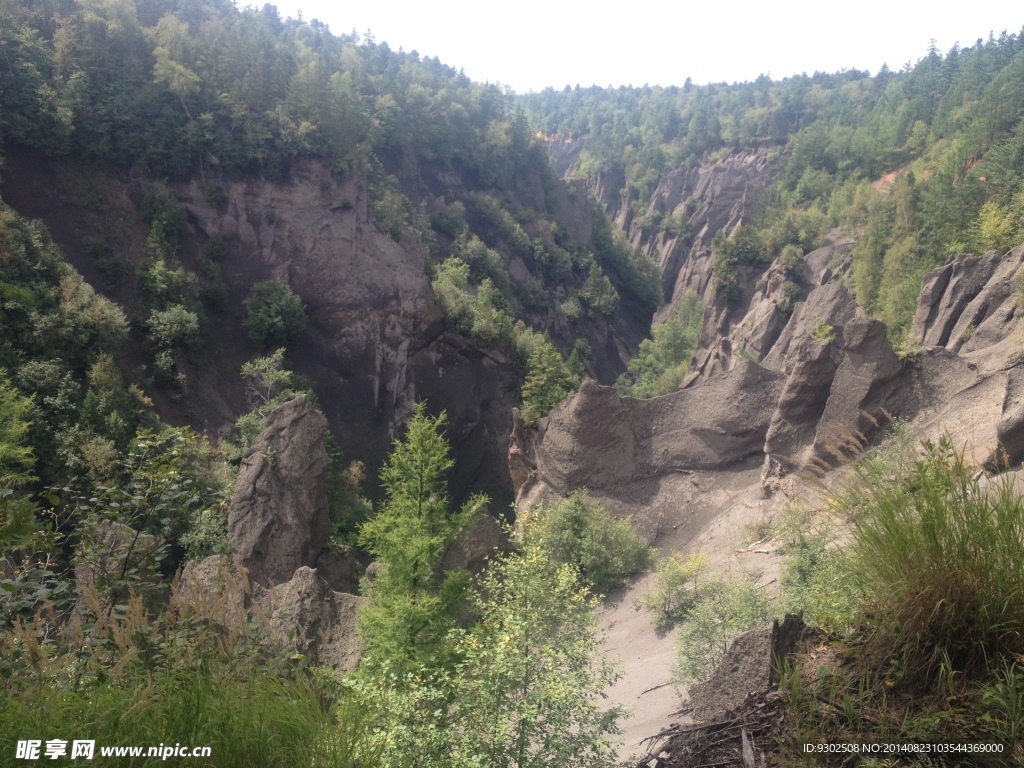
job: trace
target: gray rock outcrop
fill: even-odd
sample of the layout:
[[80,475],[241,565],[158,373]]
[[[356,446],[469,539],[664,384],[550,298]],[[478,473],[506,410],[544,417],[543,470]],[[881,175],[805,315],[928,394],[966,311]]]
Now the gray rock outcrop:
[[359,590],[359,583],[365,571],[364,567],[353,548],[342,544],[329,543],[321,552],[317,558],[315,566],[318,574],[328,583],[333,591],[353,594],[357,594]]
[[529,493],[531,486],[540,482],[560,492],[582,487],[597,489],[629,483],[675,471],[722,468],[761,452],[784,379],[782,375],[743,360],[733,370],[694,387],[648,401],[621,397],[614,390],[586,380],[578,393],[553,410],[541,424],[538,438],[534,442],[535,467],[520,494]]
[[276,651],[293,650],[306,656],[311,664],[327,665],[343,671],[357,667],[364,645],[356,629],[359,608],[367,602],[366,598],[333,590],[314,568],[304,567],[297,569],[291,579],[270,589],[249,583],[245,573],[230,557],[215,555],[201,561],[188,563],[181,574],[174,597],[180,610],[187,610],[236,632],[247,633],[253,619],[266,627],[270,646]]
[[242,461],[228,513],[228,541],[238,563],[246,569],[251,580],[262,585],[285,583],[302,566],[314,567],[328,537],[330,524],[324,471],[330,462],[322,441],[327,421],[308,401],[305,396],[300,396],[280,406],[270,413],[265,429],[256,439]]
[[360,607],[368,602],[368,598],[333,591],[314,569],[301,566],[290,580],[277,586],[260,597],[259,604],[268,617],[268,629],[273,640],[283,646],[294,646],[297,651],[307,656],[309,663],[329,666],[343,671],[356,667],[365,646],[357,630],[358,612]]
[[187,562],[182,570],[173,595],[179,610],[192,612],[199,616],[211,619],[222,626],[244,631],[249,621],[249,608],[252,586],[249,582],[245,570],[239,567],[229,555],[212,555],[202,560]]
[[957,256],[951,255],[944,266],[931,272],[924,278],[910,334],[911,338],[927,347],[957,345],[959,338],[952,338],[953,330],[966,308],[985,286],[1003,255],[997,251],[991,251],[981,256],[970,254]]

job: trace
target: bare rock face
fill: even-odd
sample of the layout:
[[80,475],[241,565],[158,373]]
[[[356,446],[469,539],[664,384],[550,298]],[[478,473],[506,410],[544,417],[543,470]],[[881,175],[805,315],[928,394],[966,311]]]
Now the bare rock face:
[[1000,469],[1015,465],[1024,458],[1024,369],[1016,367],[1008,372],[1007,381],[1002,410],[996,429],[999,448],[988,460],[989,469]]
[[500,552],[507,552],[511,546],[508,535],[497,520],[491,514],[483,514],[475,525],[466,530],[451,549],[445,553],[441,563],[442,569],[448,571],[466,569],[475,573],[482,571],[488,558]]
[[947,264],[925,276],[910,336],[911,341],[930,347],[942,347],[972,359],[984,370],[989,372],[1002,367],[1007,357],[1015,353],[1006,343],[1017,324],[1021,313],[1017,276],[1024,264],[1024,246],[1019,246],[1004,255],[992,250],[983,256],[965,256],[949,260]]
[[649,238],[635,225],[630,232],[633,243],[642,246],[659,262],[670,301],[673,305],[682,299],[688,288],[708,299],[713,263],[710,247],[711,240],[720,229],[729,234],[754,214],[764,192],[776,177],[779,166],[772,161],[768,149],[753,149],[732,154],[722,160],[691,168],[684,166],[663,175],[651,198],[646,216],[669,215],[685,218],[687,234],[677,236],[664,232],[654,238]]
[[[459,471],[451,481],[457,493],[480,489],[494,498],[511,499],[504,447],[511,428],[510,409],[517,398],[521,374],[498,354],[492,355],[448,330],[427,275],[424,251],[414,237],[396,242],[375,223],[367,191],[353,174],[339,181],[328,165],[306,159],[293,164],[287,178],[271,182],[258,178],[215,179],[224,196],[219,205],[210,204],[203,181],[194,179],[175,190],[190,215],[190,225],[199,239],[217,238],[225,245],[219,262],[229,289],[229,304],[240,305],[254,282],[273,278],[288,284],[303,301],[309,325],[287,346],[290,366],[313,380],[333,434],[348,456],[373,467],[383,462],[417,402],[425,400],[449,415],[449,434]],[[237,370],[253,354],[243,333],[212,352],[221,381],[202,382],[209,369],[195,370],[198,401],[214,390],[229,389],[228,374],[237,382]],[[239,411],[238,403],[209,414],[211,422],[225,410]],[[240,333],[236,318],[230,318],[231,332]],[[375,492],[376,476],[370,477],[368,492]]]
[[739,709],[749,694],[768,690],[771,676],[773,638],[771,629],[749,631],[736,637],[729,646],[728,650],[708,680],[693,686],[689,693],[693,708],[692,717],[699,722],[707,722],[723,716],[728,711]]
[[698,722],[711,722],[741,708],[749,694],[766,692],[778,683],[785,662],[799,646],[804,636],[805,626],[801,617],[787,614],[781,625],[776,619],[772,628],[747,631],[735,638],[708,680],[691,687],[689,694],[693,709],[692,717]]
[[857,315],[856,299],[849,287],[841,280],[819,286],[810,291],[805,301],[797,303],[785,328],[763,360],[764,365],[775,370],[785,370],[791,351],[796,351],[805,340],[813,335],[834,335],[837,346],[845,346],[845,328]]
[[832,455],[835,448],[858,434],[868,436],[874,432],[886,412],[898,412],[901,383],[898,378],[903,369],[903,364],[895,354],[888,340],[886,326],[879,321],[867,318],[856,318],[844,327],[844,356],[836,371],[825,408],[817,427],[815,439],[815,452],[820,457]]
[[721,468],[761,452],[784,378],[754,363],[742,361],[733,370],[694,387],[651,400],[623,399],[612,389],[586,380],[578,393],[556,408],[541,425],[540,437],[535,443],[536,468],[533,481],[541,480],[551,488],[569,490],[581,487],[599,489],[679,470]]
[[981,291],[991,277],[1002,257],[998,251],[990,251],[982,256],[972,255],[950,256],[944,266],[931,272],[924,278],[916,312],[910,333],[911,338],[928,347],[947,346],[960,340],[951,338],[954,327],[969,304]]
[[327,420],[310,404],[304,395],[279,406],[270,414],[266,427],[254,442],[242,462],[228,514],[228,540],[238,563],[246,569],[252,582],[263,584],[288,582],[298,567],[315,565],[329,534],[329,516],[324,472],[329,460],[322,441]]
[[365,647],[357,631],[358,609],[368,602],[368,598],[333,591],[313,568],[300,567],[289,581],[279,585],[261,597],[260,606],[269,617],[268,627],[272,639],[280,645],[293,645],[299,653],[306,655],[310,663],[330,666],[342,671],[355,668]]
[[794,352],[792,368],[781,394],[776,411],[773,415],[764,446],[765,453],[773,457],[788,469],[806,464],[808,458],[806,450],[813,443],[819,421],[825,409],[839,363],[840,355],[831,341],[816,341],[806,337]]
[[249,582],[244,569],[239,568],[230,556],[212,555],[200,561],[189,561],[183,568],[174,593],[174,599],[181,610],[190,610],[200,616],[212,619],[222,626],[240,628],[245,626],[249,620],[248,609],[251,594]]
[[359,583],[365,571],[353,548],[345,545],[329,543],[321,552],[316,561],[316,569],[318,573],[329,585],[333,591],[353,594],[357,594],[359,590]]

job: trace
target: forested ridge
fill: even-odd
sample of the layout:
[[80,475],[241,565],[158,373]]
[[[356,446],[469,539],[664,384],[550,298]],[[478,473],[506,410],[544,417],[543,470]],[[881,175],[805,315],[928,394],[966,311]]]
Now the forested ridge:
[[[909,331],[923,276],[953,254],[1011,249],[1024,238],[1024,34],[1003,34],[873,75],[857,70],[727,84],[549,90],[519,95],[385,42],[223,0],[0,0],[0,362],[0,763],[25,739],[96,739],[99,744],[212,744],[212,765],[615,767],[621,710],[605,698],[618,673],[601,652],[599,601],[660,560],[642,604],[658,629],[679,627],[677,682],[710,674],[733,634],[766,624],[780,609],[802,611],[855,661],[826,681],[869,715],[843,718],[793,673],[786,678],[788,733],[776,746],[797,764],[796,738],[1001,739],[1011,762],[1023,747],[1021,500],[1009,483],[993,498],[949,441],[926,445],[924,453],[892,442],[858,466],[853,483],[812,514],[789,506],[777,550],[788,558],[777,597],[750,580],[709,574],[707,554],[657,556],[627,518],[575,485],[509,510],[514,442],[523,475],[538,476],[537,447],[568,396],[614,404],[615,418],[673,412],[674,405],[638,402],[680,392],[696,349],[708,338],[707,305],[738,306],[751,270],[776,264],[784,278],[778,312],[788,318],[806,288],[796,284],[800,261],[840,229],[851,250],[832,276],[853,286],[861,310],[884,321],[902,359],[915,358]],[[731,232],[706,233],[713,256],[713,291],[669,294],[656,260],[658,238],[687,241],[692,199],[669,211],[654,203],[659,185],[675,169],[709,167],[745,150],[765,152],[776,176],[750,218]],[[292,470],[280,414],[298,412],[315,433],[301,485],[322,536],[284,585],[245,572],[234,531],[247,524],[232,506],[245,473],[275,482]],[[373,270],[376,257],[387,277],[317,292],[328,270]],[[639,428],[618,465],[672,463],[672,447],[645,454]],[[546,144],[570,138],[582,146],[565,180],[555,172]],[[730,474],[727,427],[712,423],[698,438]],[[651,482],[686,473],[686,492],[718,480],[672,465]],[[320,646],[351,640],[355,662],[336,664]],[[827,352],[837,330],[821,321],[808,338]],[[768,457],[759,425],[742,424],[740,437]],[[277,204],[287,193],[317,213],[311,220]],[[48,215],[51,227],[18,212],[15,198]],[[286,242],[305,226],[324,250]],[[324,412],[349,429],[347,443],[325,427]],[[311,603],[336,611],[296,623]],[[953,606],[931,624],[923,616],[933,605]],[[758,380],[782,389],[782,372]],[[214,381],[232,394],[203,392]]]
[[1008,248],[1020,241],[1024,224],[1021,178],[1024,156],[1021,117],[1024,102],[1024,35],[1003,33],[962,48],[959,44],[944,54],[932,46],[923,57],[895,72],[885,67],[875,75],[859,70],[794,76],[776,82],[763,75],[753,82],[672,87],[551,89],[518,97],[531,120],[545,135],[573,135],[585,139],[574,173],[618,191],[635,229],[651,236],[661,231],[678,232],[682,224],[678,212],[649,209],[651,195],[666,172],[742,149],[776,147],[783,170],[756,220],[734,237],[734,248],[720,247],[717,280],[729,289],[736,261],[772,262],[788,244],[808,251],[821,244],[829,228],[841,225],[858,239],[853,254],[853,277],[860,306],[886,322],[897,339],[906,337],[922,275],[952,254]]

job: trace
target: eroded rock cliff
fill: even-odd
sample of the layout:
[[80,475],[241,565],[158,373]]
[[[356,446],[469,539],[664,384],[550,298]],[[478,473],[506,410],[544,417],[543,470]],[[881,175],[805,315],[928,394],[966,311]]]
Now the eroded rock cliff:
[[892,348],[884,325],[861,314],[844,275],[846,243],[833,243],[804,257],[799,270],[804,298],[783,312],[771,276],[777,265],[767,268],[763,284],[701,355],[680,391],[652,400],[634,400],[589,382],[531,431],[518,426],[508,452],[520,502],[528,505],[584,487],[616,513],[639,515],[640,527],[651,537],[693,518],[702,502],[694,489],[711,488],[727,473],[761,461],[763,491],[773,493],[786,475],[836,466],[863,449],[894,419],[910,419],[924,436],[945,433],[972,452],[974,460],[991,467],[1024,460],[1024,398],[1019,367],[1022,340],[1017,329],[1019,300],[1015,277],[1024,263],[1024,245],[1006,254],[992,253],[953,260],[925,277],[911,340],[920,347],[901,358]]

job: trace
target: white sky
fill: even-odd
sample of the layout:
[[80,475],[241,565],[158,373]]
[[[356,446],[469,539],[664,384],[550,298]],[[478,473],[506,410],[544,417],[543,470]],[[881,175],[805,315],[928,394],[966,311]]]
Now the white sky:
[[965,47],[993,32],[1018,33],[1024,25],[1024,8],[1008,0],[974,0],[968,3],[910,3],[905,0],[861,0],[857,2],[830,2],[826,0],[718,0],[581,4],[545,0],[521,0],[490,5],[468,0],[369,0],[344,4],[333,0],[281,0],[275,3],[283,16],[295,16],[301,8],[304,20],[321,19],[336,33],[371,30],[377,41],[440,59],[478,81],[500,82],[519,92],[569,85],[681,85],[689,75],[696,84],[750,80],[765,72],[777,80],[794,74],[854,68],[876,72],[884,62],[895,70],[925,55],[930,38],[944,54],[957,42]]

